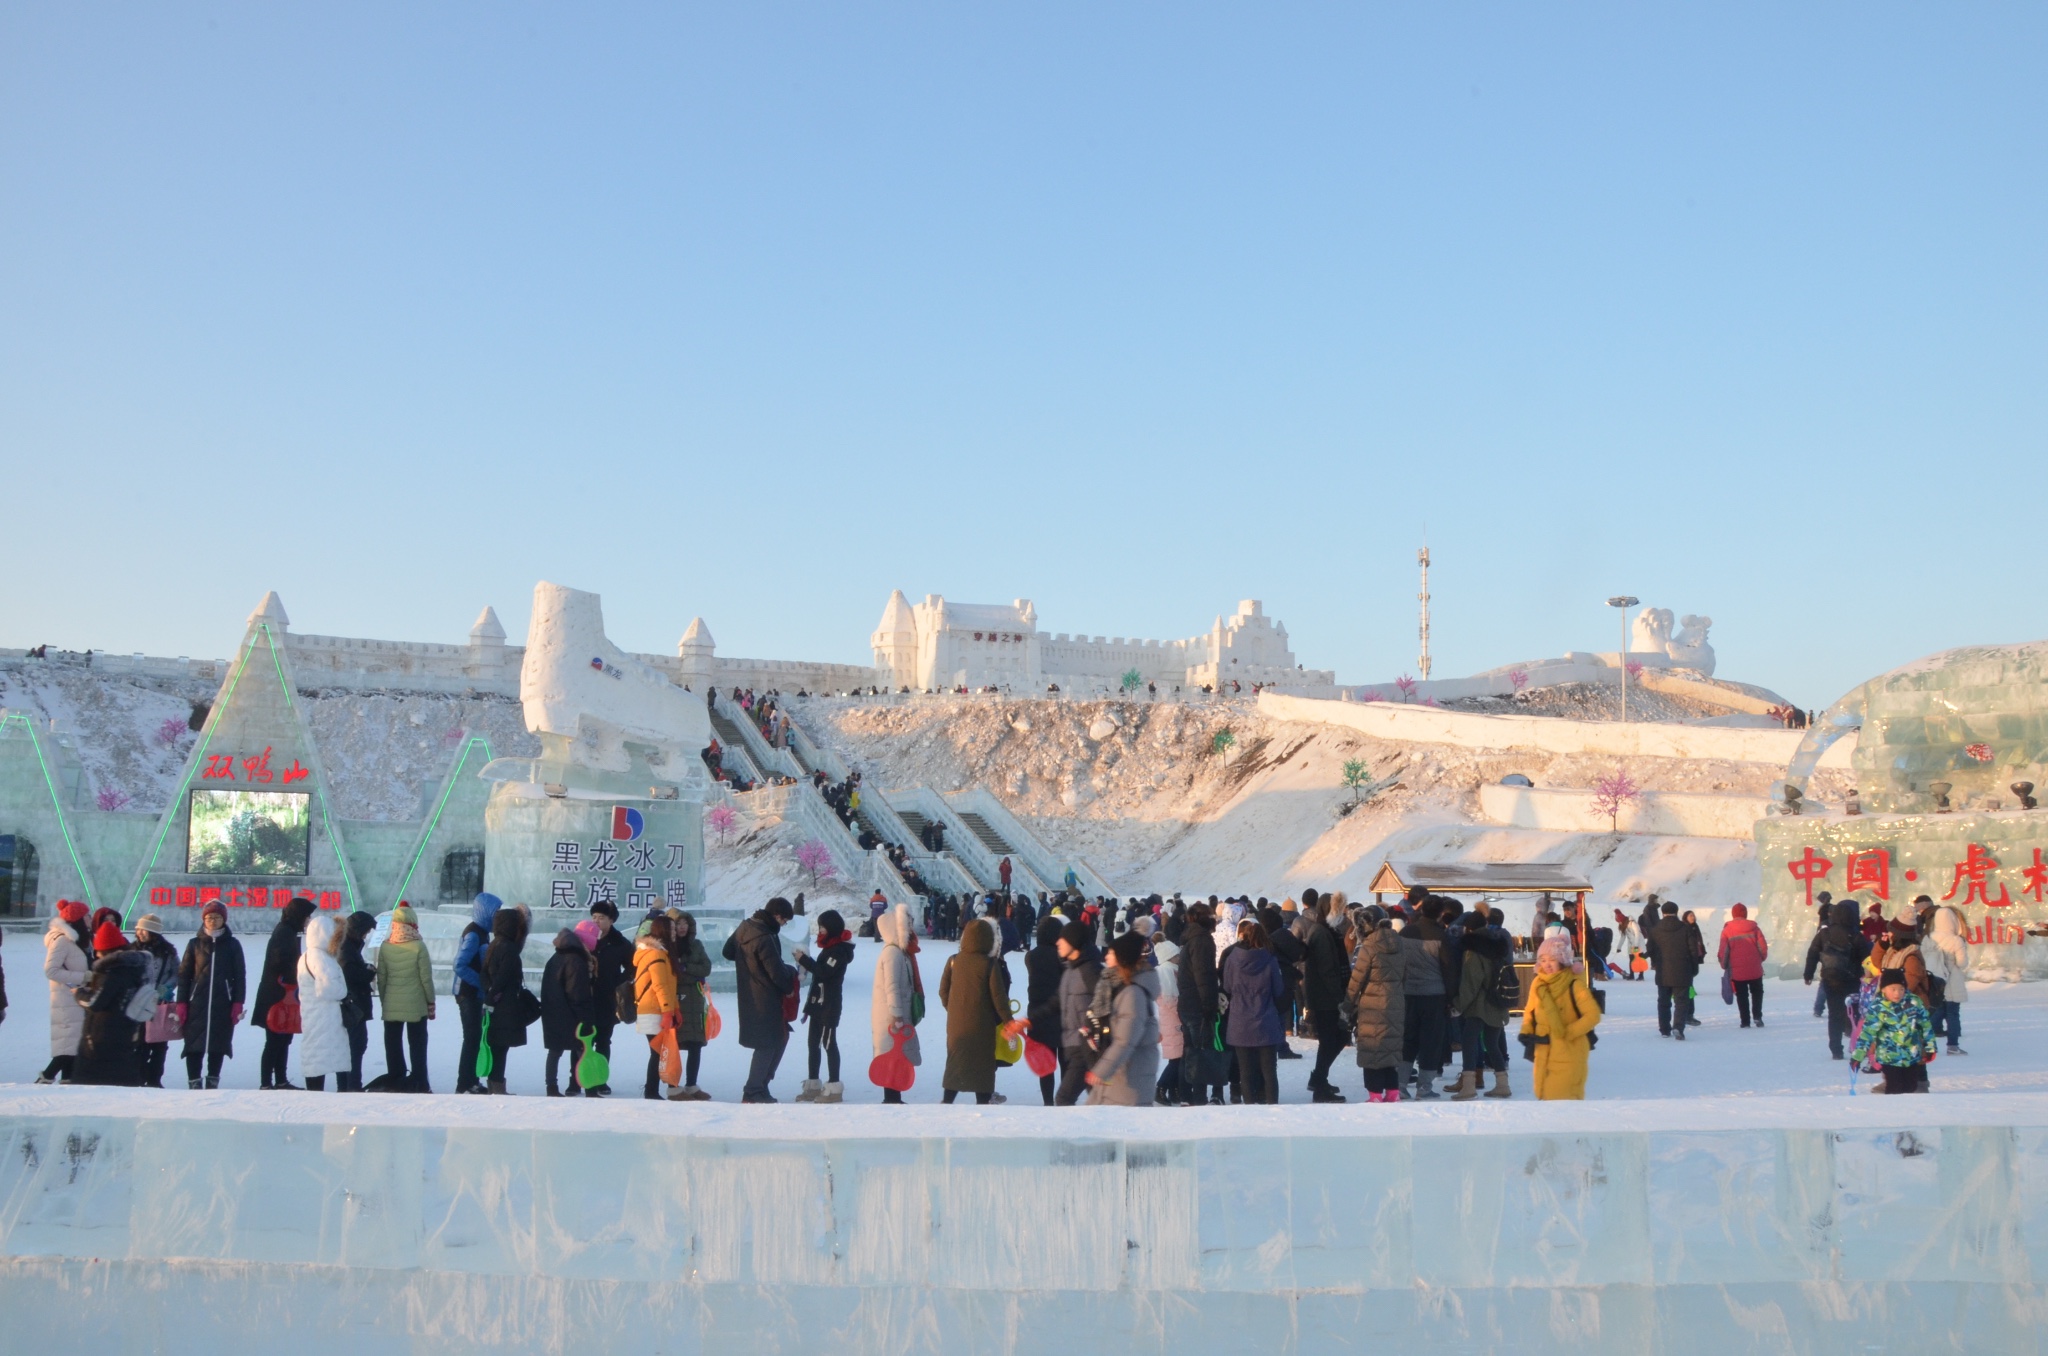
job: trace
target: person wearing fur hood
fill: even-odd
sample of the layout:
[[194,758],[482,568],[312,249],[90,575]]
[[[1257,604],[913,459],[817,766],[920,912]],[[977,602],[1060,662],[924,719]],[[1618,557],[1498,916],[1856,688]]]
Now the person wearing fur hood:
[[[894,1049],[898,1036],[903,1037],[903,1057],[914,1067],[922,1063],[916,1027],[923,1006],[921,981],[916,960],[919,948],[909,907],[899,904],[879,918],[876,927],[884,946],[877,959],[871,998],[871,1036],[877,1057]],[[893,1089],[883,1089],[884,1103],[902,1103],[902,1094]]]
[[[301,1016],[300,1068],[307,1090],[324,1091],[327,1074],[345,1074],[351,1067],[350,1043],[340,1008],[349,988],[338,957],[341,935],[334,918],[316,913],[306,924],[303,950],[296,969]],[[337,1090],[343,1090],[344,1079],[336,1078]]]
[[1946,1036],[1946,1054],[1961,1055],[1968,1053],[1959,1046],[1962,1004],[1969,998],[1970,943],[1963,934],[1961,913],[1952,906],[1942,905],[1933,907],[1928,924],[1929,932],[1920,949],[1931,992],[1939,982],[1941,1001],[1930,1005],[1935,1036]]
[[46,931],[44,973],[49,985],[50,1035],[51,1060],[36,1080],[42,1085],[75,1077],[76,1059],[85,1024],[84,1012],[76,998],[77,991],[87,980],[91,972],[84,945],[85,904],[62,900]]

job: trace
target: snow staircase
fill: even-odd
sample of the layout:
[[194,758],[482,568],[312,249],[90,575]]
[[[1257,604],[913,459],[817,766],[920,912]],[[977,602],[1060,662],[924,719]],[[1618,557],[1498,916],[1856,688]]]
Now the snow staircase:
[[743,732],[736,722],[726,717],[719,708],[710,708],[710,723],[720,743],[724,765],[748,780],[757,783],[764,781],[760,769],[749,751]]

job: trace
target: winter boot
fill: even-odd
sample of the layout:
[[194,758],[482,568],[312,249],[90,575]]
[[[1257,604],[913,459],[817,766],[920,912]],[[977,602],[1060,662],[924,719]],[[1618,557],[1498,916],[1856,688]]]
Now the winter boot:
[[824,1083],[822,1094],[816,1100],[822,1104],[838,1104],[843,1102],[843,1083],[836,1081]]
[[562,1094],[558,1087],[554,1085],[548,1085],[545,1090],[545,1096],[549,1098],[560,1098]]
[[218,1076],[214,1075],[209,1075],[205,1077],[203,1085],[204,1090],[214,1090],[218,1088],[219,1084]]
[[501,1077],[490,1077],[487,1083],[487,1092],[491,1095],[509,1095],[505,1079]]
[[1312,1102],[1322,1104],[1335,1104],[1347,1102],[1345,1096],[1331,1086],[1311,1088]]
[[794,1100],[800,1103],[813,1103],[818,1101],[822,1094],[822,1084],[817,1080],[808,1078],[803,1081],[801,1089]]
[[1381,1100],[1388,1103],[1396,1103],[1403,1099],[1403,1093],[1401,1089],[1397,1088],[1383,1093]]
[[190,1078],[188,1081],[188,1088],[192,1090],[200,1090],[202,1087],[202,1080],[198,1078]]
[[1495,1071],[1493,1085],[1484,1095],[1489,1098],[1508,1098],[1512,1096],[1512,1092],[1509,1082],[1509,1074],[1505,1071]]
[[1419,1070],[1415,1088],[1412,1095],[1416,1100],[1433,1100],[1440,1099],[1441,1095],[1435,1087],[1436,1080],[1442,1071]]
[[1460,1074],[1456,1088],[1452,1093],[1452,1101],[1470,1101],[1478,1096],[1482,1075],[1476,1071],[1467,1071]]
[[688,1085],[683,1089],[686,1100],[695,1101],[707,1101],[711,1100],[710,1094],[695,1085]]

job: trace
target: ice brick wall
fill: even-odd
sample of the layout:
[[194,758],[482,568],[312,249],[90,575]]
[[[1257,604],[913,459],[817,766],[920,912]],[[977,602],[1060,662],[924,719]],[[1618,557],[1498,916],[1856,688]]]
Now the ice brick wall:
[[1701,1104],[1193,1111],[719,1108],[249,1094],[184,1097],[84,1091],[66,1097],[0,1092],[0,1350],[554,1352],[1322,1352],[1396,1341],[1445,1352],[2039,1351],[2048,1310],[2030,1245],[2048,1234],[2048,1097],[2030,1096]]

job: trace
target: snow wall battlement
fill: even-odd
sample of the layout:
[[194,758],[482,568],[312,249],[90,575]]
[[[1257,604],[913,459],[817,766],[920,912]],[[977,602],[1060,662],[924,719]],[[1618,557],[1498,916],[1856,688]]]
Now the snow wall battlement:
[[897,1353],[1350,1351],[1388,1340],[1400,1351],[1604,1353],[2043,1350],[2048,1304],[2029,1244],[2048,1240],[2048,1095],[1225,1110],[709,1107],[523,1100],[0,1090],[0,1349],[22,1351],[774,1352]]

